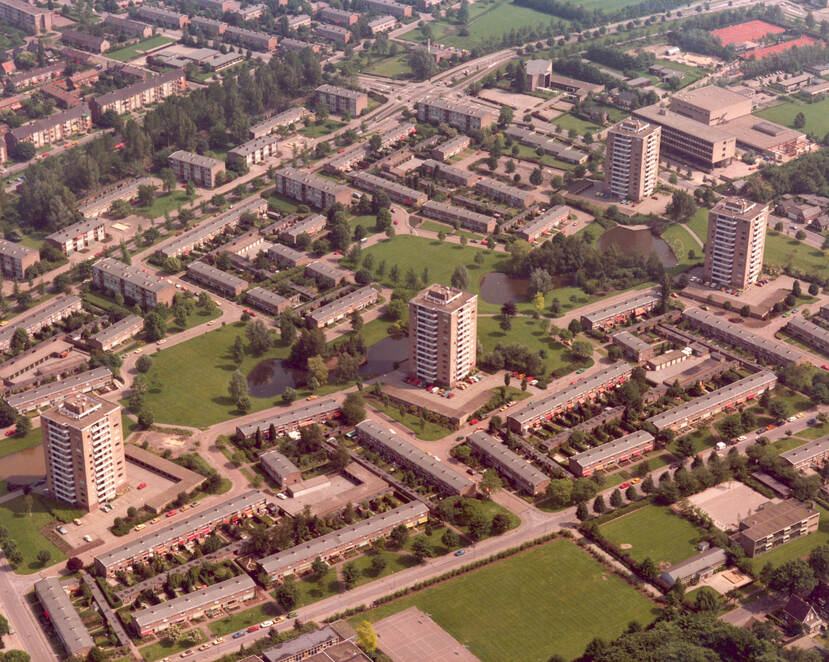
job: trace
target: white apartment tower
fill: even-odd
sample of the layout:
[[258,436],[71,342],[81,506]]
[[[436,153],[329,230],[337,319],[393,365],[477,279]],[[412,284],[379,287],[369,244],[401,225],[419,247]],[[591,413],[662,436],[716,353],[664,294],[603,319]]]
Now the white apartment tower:
[[422,291],[411,300],[409,306],[410,311],[409,334],[410,341],[409,370],[411,375],[430,384],[439,384],[450,387],[467,375],[476,365],[477,331],[477,296],[458,289],[436,284]]
[[769,210],[769,206],[740,198],[726,198],[717,203],[709,213],[709,224],[705,252],[705,258],[703,278],[707,282],[740,290],[757,281],[762,271],[765,240]]
[[635,118],[628,118],[609,129],[607,140],[605,168],[606,191],[614,197],[623,200],[639,201],[653,194],[657,183],[661,134],[661,127]]

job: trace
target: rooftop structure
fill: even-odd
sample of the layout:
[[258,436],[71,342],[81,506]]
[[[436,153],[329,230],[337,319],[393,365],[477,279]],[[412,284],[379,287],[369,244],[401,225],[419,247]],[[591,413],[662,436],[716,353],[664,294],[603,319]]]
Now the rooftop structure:
[[376,302],[378,297],[377,290],[370,286],[363,287],[320,307],[307,316],[313,328],[321,328],[337,322],[357,311],[363,309]]
[[576,454],[570,457],[569,467],[572,472],[578,476],[588,476],[598,470],[604,469],[609,466],[638,457],[654,447],[654,437],[643,429],[635,432]]
[[467,437],[467,444],[474,450],[484,456],[485,463],[491,465],[505,476],[521,490],[533,496],[543,493],[550,482],[550,478],[507,447],[504,443],[481,430],[477,430]]
[[643,315],[659,306],[663,302],[660,293],[653,292],[644,294],[635,294],[628,298],[619,302],[591,312],[581,314],[581,325],[588,330],[592,329],[613,327],[625,321],[630,317],[635,317]]
[[299,406],[295,406],[284,412],[275,414],[259,420],[238,425],[236,429],[236,438],[252,438],[259,429],[262,434],[267,434],[273,425],[277,435],[308,423],[326,420],[339,411],[339,404],[334,399],[320,399]]
[[74,606],[70,600],[59,577],[53,576],[36,581],[34,585],[34,591],[47,617],[52,625],[66,652],[70,656],[86,656],[95,644]]
[[798,447],[791,449],[780,454],[780,458],[790,465],[794,468],[799,470],[811,467],[817,467],[821,466],[829,456],[829,436],[824,436]]

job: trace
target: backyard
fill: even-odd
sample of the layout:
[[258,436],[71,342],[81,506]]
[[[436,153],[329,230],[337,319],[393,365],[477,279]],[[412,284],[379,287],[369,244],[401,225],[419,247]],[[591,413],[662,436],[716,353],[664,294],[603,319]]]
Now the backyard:
[[619,635],[632,619],[645,626],[654,619],[655,606],[613,573],[604,569],[585,552],[566,540],[556,540],[380,607],[354,618],[354,623],[366,619],[374,621],[416,605],[484,662],[546,662],[554,653],[570,659],[582,654],[587,643],[597,636],[609,641]]

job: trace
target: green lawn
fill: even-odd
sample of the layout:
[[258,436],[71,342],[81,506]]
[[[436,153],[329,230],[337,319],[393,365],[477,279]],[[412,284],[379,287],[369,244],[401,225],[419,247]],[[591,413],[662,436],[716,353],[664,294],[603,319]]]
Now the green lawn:
[[[717,442],[709,430],[706,428],[700,430],[696,430],[684,436],[690,436],[690,437],[694,443],[695,452],[699,452],[713,446]],[[683,437],[677,437],[668,444],[666,449],[675,455],[677,455],[676,447],[678,440]]]
[[375,60],[372,64],[362,69],[363,73],[393,78],[397,79],[410,76],[412,71],[408,63],[408,53],[404,52],[392,57],[387,57],[379,60]]
[[453,432],[453,429],[433,422],[422,420],[417,416],[409,412],[401,413],[400,408],[392,404],[388,407],[384,406],[381,401],[375,398],[372,398],[367,401],[370,406],[382,412],[411,430],[416,437],[425,441],[435,441],[443,438]]
[[137,207],[135,210],[136,213],[147,218],[152,219],[162,216],[166,213],[176,210],[181,206],[189,202],[189,199],[185,191],[180,189],[166,193],[162,193],[156,196],[151,206],[147,207]]
[[[50,565],[65,560],[66,556],[51,542],[41,534],[40,530],[52,524],[56,525],[53,509],[60,507],[45,498],[33,493],[31,515],[27,514],[26,497],[20,496],[0,504],[0,525],[8,530],[10,539],[15,541],[23,559],[14,572],[21,574],[31,574],[43,570],[42,566],[37,560],[37,554],[42,550],[50,551],[51,555]],[[75,512],[62,511],[62,520],[68,514],[78,516]]]
[[425,220],[417,226],[420,229],[437,233],[443,232],[448,236],[468,237],[466,238],[481,241],[484,235],[479,234],[460,229],[456,230],[450,225],[431,220]]
[[793,128],[795,117],[802,112],[806,120],[805,128],[799,130],[823,137],[829,130],[829,97],[811,104],[796,102],[789,102],[759,111],[754,114],[760,117]]
[[806,557],[813,548],[829,543],[829,511],[816,504],[815,508],[820,512],[820,519],[818,531],[810,535],[794,539],[782,546],[756,557],[754,561],[757,569],[761,568],[767,563],[777,566],[788,561]]
[[268,205],[270,209],[281,212],[284,214],[295,214],[299,204],[295,201],[277,194],[272,191],[267,196]]
[[4,457],[20,451],[40,445],[42,442],[42,432],[40,427],[31,429],[24,437],[15,437],[3,438],[0,442],[0,457]]
[[315,138],[327,135],[345,126],[345,123],[332,119],[328,119],[321,123],[314,122],[299,131],[299,133],[305,136]]
[[552,123],[560,127],[566,131],[575,131],[578,135],[582,135],[586,132],[595,132],[601,129],[598,125],[591,123],[569,114],[563,114],[558,117],[553,119]]
[[[678,224],[673,224],[666,229],[661,236],[668,243],[677,259],[678,263],[672,271],[684,271],[701,262],[704,258],[704,254],[702,249],[699,244],[685,228]],[[695,256],[693,259],[689,258],[689,250],[693,251]]]
[[[700,538],[700,532],[688,521],[674,514],[666,507],[650,505],[601,525],[600,530],[605,537],[628,553],[638,562],[648,558],[658,565],[662,563],[674,564],[693,556],[696,551],[694,545]],[[630,544],[629,548],[623,547]]]
[[797,437],[786,437],[770,444],[775,454],[780,454],[806,444],[810,440]]
[[[197,643],[186,642],[174,643],[166,639],[162,640],[139,649],[143,659],[147,662],[152,662],[156,660],[177,654],[189,648],[196,650],[199,645],[208,637],[198,628],[191,628],[197,632]],[[199,659],[197,655],[192,659]]]
[[275,617],[285,612],[279,605],[274,602],[269,602],[247,609],[239,611],[209,624],[209,628],[211,633],[216,636],[222,636],[230,634],[266,620],[271,620]]
[[793,238],[787,237],[775,232],[768,232],[766,239],[764,257],[765,264],[783,267],[790,265],[800,270],[818,275],[822,278],[829,277],[829,263],[826,259],[826,254],[819,249],[810,246]]
[[699,207],[692,216],[685,224],[694,232],[703,244],[707,241],[708,218],[710,210],[704,207]]
[[554,653],[570,659],[582,654],[587,643],[596,636],[609,641],[618,636],[632,619],[645,626],[655,618],[655,606],[613,573],[606,570],[585,552],[566,540],[556,540],[370,611],[353,619],[355,623],[365,619],[374,621],[416,605],[484,662],[546,662]]
[[147,39],[127,47],[115,51],[107,52],[106,57],[117,60],[122,62],[126,62],[144,54],[145,52],[173,42],[173,39],[160,35],[156,35]]

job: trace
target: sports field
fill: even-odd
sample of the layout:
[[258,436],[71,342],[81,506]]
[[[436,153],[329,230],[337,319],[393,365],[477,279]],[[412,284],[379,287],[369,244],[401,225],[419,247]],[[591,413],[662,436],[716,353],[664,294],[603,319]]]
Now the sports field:
[[656,564],[674,564],[693,556],[696,552],[694,544],[699,541],[701,534],[691,523],[674,514],[666,507],[650,505],[601,525],[600,530],[603,535],[639,562],[649,557]]
[[803,113],[806,121],[805,127],[798,130],[816,135],[821,138],[829,131],[829,97],[817,102],[809,104],[796,102],[789,102],[758,111],[754,114],[760,117],[794,129],[794,120],[798,113]]
[[655,616],[655,605],[568,540],[556,540],[355,617],[354,622],[367,619],[373,622],[414,605],[418,607],[484,662],[546,662],[555,653],[569,660],[582,654],[586,645],[595,637],[611,640],[620,634],[632,619],[647,625]]

